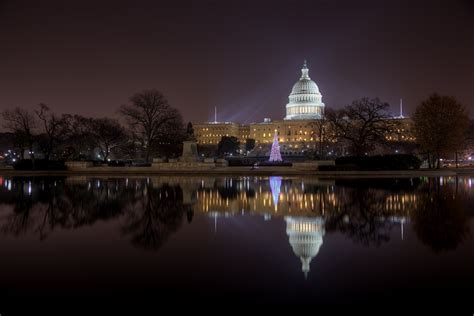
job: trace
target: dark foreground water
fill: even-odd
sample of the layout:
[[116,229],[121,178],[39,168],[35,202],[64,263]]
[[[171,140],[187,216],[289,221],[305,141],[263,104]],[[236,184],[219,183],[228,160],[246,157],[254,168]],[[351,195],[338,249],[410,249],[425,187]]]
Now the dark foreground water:
[[126,300],[139,299],[200,301],[212,304],[220,301],[298,303],[365,303],[382,302],[399,307],[409,303],[470,305],[474,288],[473,217],[474,195],[470,177],[377,179],[328,179],[289,177],[140,177],[119,178],[63,177],[0,178],[0,306],[28,298],[42,299],[50,303],[54,295],[64,299],[82,297],[120,297]]

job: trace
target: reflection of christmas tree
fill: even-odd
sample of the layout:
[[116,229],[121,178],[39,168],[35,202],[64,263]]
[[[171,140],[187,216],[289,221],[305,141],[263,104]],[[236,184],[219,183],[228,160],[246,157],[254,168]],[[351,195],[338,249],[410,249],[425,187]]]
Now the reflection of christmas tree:
[[282,177],[278,176],[273,176],[269,178],[270,184],[273,200],[275,206],[278,204],[280,192]]
[[278,142],[277,133],[275,132],[270,154],[269,161],[272,162],[281,162],[282,160],[282,159],[280,151],[280,147]]

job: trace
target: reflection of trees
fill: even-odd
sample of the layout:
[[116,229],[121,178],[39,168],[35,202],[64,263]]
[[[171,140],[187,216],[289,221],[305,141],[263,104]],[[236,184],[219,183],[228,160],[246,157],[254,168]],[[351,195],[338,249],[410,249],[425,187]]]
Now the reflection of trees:
[[[115,182],[103,182],[100,186],[92,188],[90,183],[69,185],[64,185],[63,179],[51,178],[32,178],[31,182],[18,179],[13,180],[12,192],[2,192],[2,196],[12,201],[15,210],[3,218],[0,224],[1,229],[4,233],[18,235],[31,232],[39,235],[40,239],[44,239],[57,228],[69,229],[92,224],[98,220],[111,218],[121,213],[124,206],[130,199],[131,190],[125,190]],[[31,193],[26,193],[25,185],[31,184]]]
[[73,229],[88,225],[92,225],[100,220],[108,220],[119,216],[125,213],[126,222],[123,233],[132,235],[132,243],[141,247],[158,249],[172,232],[176,232],[182,223],[182,219],[185,213],[188,221],[192,221],[194,214],[191,208],[183,205],[183,192],[179,186],[172,187],[167,185],[157,188],[144,179],[136,180],[131,186],[125,185],[125,180],[103,180],[97,179],[77,184],[64,184],[64,179],[49,178],[39,179],[34,178],[30,180],[18,179],[13,180],[12,191],[0,191],[0,197],[4,203],[12,206],[12,211],[1,214],[0,223],[0,232],[17,236],[29,233],[38,234],[40,239],[44,239],[57,228],[68,229]]
[[[98,220],[123,219],[122,232],[131,238],[133,244],[143,248],[158,249],[181,225],[185,214],[188,222],[193,220],[193,209],[183,197],[183,191],[179,185],[156,184],[146,179],[96,179],[79,182],[64,178],[15,178],[6,186],[0,186],[0,232],[15,236],[33,234],[44,240],[56,229],[72,229],[95,224]],[[438,179],[426,180],[420,188],[420,179],[357,179],[338,179],[335,186],[317,182],[313,183],[290,179],[282,181],[280,190],[282,194],[278,215],[287,213],[325,217],[326,231],[339,231],[355,241],[364,245],[379,245],[389,240],[395,217],[403,219],[411,215],[414,229],[421,241],[437,252],[456,248],[466,237],[469,230],[468,221],[468,206],[463,196],[463,190],[458,194],[453,183],[440,186]],[[268,181],[241,182],[232,180],[210,182],[211,186],[200,186],[198,179],[196,183],[189,182],[189,190],[196,189],[206,192],[205,198],[219,206],[218,210],[227,211],[228,207],[218,199],[241,199],[237,209],[253,207],[256,212],[265,211],[265,205],[258,205],[272,189]],[[204,198],[195,191],[197,199]]]
[[356,179],[348,178],[340,178],[335,180],[336,186],[341,186],[355,188],[363,188],[367,189],[371,188],[374,189],[385,190],[393,192],[403,192],[416,191],[419,186],[421,182],[420,178],[360,178]]
[[220,195],[222,199],[230,199],[232,200],[237,198],[239,192],[238,191],[236,186],[235,185],[231,186],[226,184],[226,186],[218,188],[219,195]]
[[191,223],[194,216],[194,209],[193,211],[192,207],[188,207],[187,212],[186,210],[187,222],[190,223]]
[[397,209],[387,203],[390,196],[402,196],[403,194],[416,192],[421,183],[420,178],[400,178],[388,179],[384,178],[374,179],[365,178],[355,179],[346,179],[342,178],[336,180],[336,184],[337,206],[327,215],[326,226],[327,231],[337,230],[347,235],[355,241],[367,246],[372,244],[379,245],[390,240],[390,234],[391,230],[396,224],[392,221],[391,217],[400,215],[405,216],[411,206],[410,201],[405,201],[401,208]]
[[371,244],[379,245],[390,240],[390,232],[394,224],[387,218],[391,215],[384,206],[383,197],[377,190],[363,188],[357,189],[346,189],[341,197],[340,203],[333,212],[329,213],[326,219],[326,231],[339,231],[347,235],[355,241],[367,246]]
[[127,213],[126,222],[122,230],[125,235],[132,235],[132,243],[137,246],[148,249],[158,249],[167,239],[172,233],[177,231],[182,223],[183,215],[187,213],[188,219],[192,219],[192,215],[188,211],[187,207],[183,203],[183,192],[179,186],[173,186],[164,185],[155,189],[151,183],[146,185],[146,190],[142,191],[142,196],[137,200],[135,204],[130,205],[131,209]]
[[12,186],[14,190],[12,194],[4,199],[4,203],[13,204],[13,212],[5,215],[2,219],[1,231],[6,234],[11,234],[17,236],[24,234],[32,225],[30,217],[32,211],[33,205],[32,197],[25,193],[23,189],[24,186],[27,181],[17,181],[19,182]]
[[247,198],[254,198],[256,194],[255,190],[252,188],[250,188],[246,190],[245,193]]
[[125,188],[119,180],[111,181],[104,181],[96,180],[87,185],[74,185],[65,187],[64,195],[68,205],[67,206],[73,227],[79,227],[92,224],[99,220],[106,220],[116,217],[122,213],[124,208],[134,197],[134,188]]
[[[0,230],[5,234],[9,234],[17,236],[31,232],[39,233],[42,240],[46,235],[44,228],[48,223],[47,218],[53,214],[55,219],[48,222],[54,225],[61,221],[61,217],[57,212],[57,207],[55,207],[55,197],[59,194],[60,188],[54,185],[57,181],[61,181],[61,178],[50,178],[50,181],[45,181],[44,178],[25,178],[19,177],[13,179],[11,183],[11,192],[1,192],[1,199],[3,203],[13,205],[13,211],[2,218],[0,224]],[[35,192],[38,186],[42,191],[40,195]]]
[[38,195],[38,201],[35,206],[35,212],[37,213],[40,220],[37,224],[34,230],[35,232],[39,233],[40,239],[44,239],[57,227],[66,228],[70,226],[68,201],[64,196],[64,187],[61,185],[57,186],[55,181],[46,181],[43,182],[41,194]]
[[433,179],[428,186],[425,194],[421,194],[419,202],[412,216],[413,228],[419,239],[436,253],[454,249],[465,240],[469,232],[468,217],[465,211],[465,206],[461,197],[456,194],[452,187],[446,186],[440,187],[438,179]]

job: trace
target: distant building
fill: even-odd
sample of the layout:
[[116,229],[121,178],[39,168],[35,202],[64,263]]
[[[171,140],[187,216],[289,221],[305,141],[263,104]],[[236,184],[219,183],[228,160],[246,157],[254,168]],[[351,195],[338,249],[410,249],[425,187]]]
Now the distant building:
[[198,144],[217,144],[220,140],[222,136],[234,136],[238,134],[238,124],[229,122],[218,123],[216,122],[211,122],[207,123],[193,123],[194,131],[195,136]]
[[[315,151],[319,139],[314,130],[314,123],[321,118],[324,113],[325,105],[322,101],[322,95],[317,85],[309,76],[309,69],[305,60],[301,72],[301,77],[293,86],[289,96],[289,101],[286,105],[286,116],[281,120],[272,120],[266,117],[263,122],[244,124],[240,124],[233,122],[217,122],[193,123],[198,144],[217,145],[222,136],[233,136],[238,138],[243,145],[248,138],[255,139],[256,150],[268,151],[276,133],[280,144],[280,148],[283,155],[300,155],[308,151]],[[411,132],[412,121],[401,113],[392,119],[401,121],[400,127],[385,137],[390,141],[415,141],[414,136]]]
[[194,131],[198,144],[217,145],[223,136],[234,137],[238,138],[242,142],[245,136],[242,132],[244,129],[241,130],[241,125],[237,123],[231,122],[211,122],[207,123],[193,123]]
[[295,83],[289,96],[289,102],[286,106],[286,115],[285,120],[303,120],[320,119],[324,111],[324,104],[322,101],[322,96],[317,85],[309,76],[309,70],[305,61],[302,69],[301,70],[302,74],[299,80]]
[[390,132],[386,137],[387,141],[400,142],[413,142],[416,140],[413,129],[413,123],[412,119],[407,117],[402,116],[398,116],[393,118],[393,120],[395,120],[399,122],[399,123],[396,129]]

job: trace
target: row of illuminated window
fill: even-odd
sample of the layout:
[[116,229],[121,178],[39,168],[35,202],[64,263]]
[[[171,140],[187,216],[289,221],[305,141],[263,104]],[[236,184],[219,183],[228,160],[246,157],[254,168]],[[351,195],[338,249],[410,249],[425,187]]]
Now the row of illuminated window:
[[287,113],[291,115],[300,114],[312,114],[316,113],[317,114],[321,113],[321,111],[320,107],[301,106],[297,107],[292,107],[287,109]]
[[[199,135],[199,134],[196,136],[206,138],[214,137],[218,137],[229,136],[229,134],[203,134]],[[251,135],[230,135],[233,136],[243,138],[247,138]]]
[[[263,138],[273,138],[274,135],[270,134],[263,133]],[[278,137],[278,141],[282,141],[281,142],[285,141],[285,138],[282,138]],[[301,141],[302,140],[303,140],[302,136],[297,139]],[[254,133],[253,137],[254,135],[255,139],[257,136],[258,135]],[[291,138],[287,138],[288,141],[291,141]],[[295,140],[296,142],[297,138],[293,138],[294,142]],[[310,139],[312,142],[313,138],[313,137],[311,137]],[[307,135],[307,132],[305,132],[304,135]],[[305,142],[307,139],[308,138],[304,138]],[[279,136],[280,134],[278,133],[277,135]],[[291,136],[289,133],[288,136]],[[299,135],[297,134],[295,133],[295,135]],[[313,134],[312,132],[311,134]],[[301,133],[300,135],[302,135]]]
[[406,136],[403,135],[399,136],[386,136],[385,139],[392,141],[392,140],[395,141],[403,140],[404,141],[415,141],[416,139],[416,137]]
[[[303,132],[301,129],[299,132],[295,130],[294,133],[294,135],[308,135],[308,132],[306,131]],[[262,136],[265,137],[272,137],[275,135],[272,133],[263,133]],[[287,131],[287,135],[289,136],[291,135],[291,131]],[[253,133],[254,137],[257,137],[257,133]],[[280,132],[275,130],[276,131],[278,136],[280,135]],[[314,134],[313,130],[312,132],[311,130],[310,134]]]
[[[264,128],[263,127],[253,128],[253,130],[254,132],[259,131],[276,131],[280,129],[280,126],[275,127],[277,128],[270,127]],[[299,128],[300,130],[307,127],[308,126],[299,125],[301,126],[292,126],[297,129]],[[291,129],[291,126],[287,126],[288,129]]]
[[204,137],[220,137],[227,136],[228,138],[229,134],[227,134],[223,135],[225,134],[202,134],[204,135],[199,135],[197,136]]
[[210,129],[208,128],[202,128],[202,132],[213,131],[237,131],[237,129],[234,129],[226,127],[214,127]]

